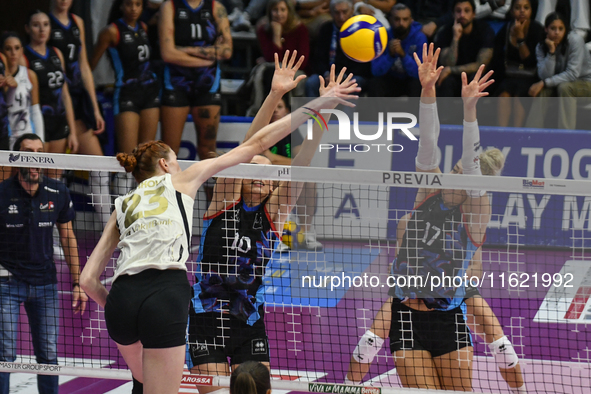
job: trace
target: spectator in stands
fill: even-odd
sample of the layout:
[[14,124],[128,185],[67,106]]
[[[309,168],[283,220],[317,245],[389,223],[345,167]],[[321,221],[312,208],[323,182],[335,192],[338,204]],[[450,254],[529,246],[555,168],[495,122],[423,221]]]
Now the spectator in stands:
[[[229,23],[225,8],[220,2],[205,0],[171,0],[163,3],[160,8],[159,32],[161,56],[165,63],[161,113],[162,140],[178,155],[182,134],[186,123],[188,114],[192,115],[197,136],[197,153],[201,160],[217,157],[216,148],[217,133],[220,119],[221,97],[219,90],[220,72],[217,61],[231,59],[233,47]],[[213,186],[204,186],[209,199],[213,191]],[[199,13],[193,11],[201,6]]]
[[558,12],[563,15],[570,22],[569,29],[580,35],[584,40],[591,38],[588,36],[591,30],[590,0],[565,0],[561,1],[557,0],[541,0],[540,5],[536,14],[534,14],[537,21],[541,24],[545,22],[545,18],[552,12]]
[[411,8],[414,19],[423,25],[423,32],[432,42],[438,30],[449,23],[453,22],[452,7],[452,0],[403,0],[401,1]]
[[[298,56],[304,56],[304,60],[296,76],[305,75],[304,70],[307,66],[310,52],[308,30],[298,17],[290,0],[270,0],[267,5],[267,15],[257,29],[257,35],[263,57],[256,62],[260,64],[253,69],[248,83],[253,89],[251,105],[247,111],[247,116],[255,116],[264,99],[271,88],[271,83],[274,71],[274,53],[278,54],[279,58],[284,58],[287,50],[292,54],[295,50]],[[292,92],[292,96],[305,96],[305,82],[301,81]]]
[[467,72],[469,81],[482,63],[488,65],[492,59],[494,40],[494,33],[492,29],[485,21],[475,20],[475,5],[474,0],[453,0],[453,7],[454,22],[445,26],[436,38],[435,45],[442,48],[440,62],[444,67],[438,81],[438,96],[445,97],[460,97],[461,91],[461,72]]
[[271,394],[271,390],[270,371],[263,363],[254,361],[246,361],[233,370],[230,379],[230,394]]
[[318,37],[319,29],[324,23],[331,20],[330,9],[330,0],[297,0],[294,7],[297,14],[301,19],[302,23],[307,27],[311,41],[313,41]]
[[[316,199],[317,197],[316,184],[306,182],[303,187],[295,206],[295,217],[292,218],[297,224],[301,226],[301,230],[304,235],[304,242],[298,247],[310,250],[320,250],[324,247],[316,238],[316,233],[312,224],[316,207]],[[263,153],[271,162],[274,165],[291,165],[292,160],[299,152],[304,141],[300,130],[294,130],[291,134],[285,137],[269,149]],[[270,123],[277,121],[291,113],[288,95],[285,95],[279,102],[273,112]],[[290,249],[287,245],[282,242],[278,246],[277,250],[281,252]],[[320,83],[316,87],[320,89]]]
[[292,52],[296,49],[299,56],[304,56],[305,58],[301,68],[305,69],[307,65],[309,54],[309,39],[308,30],[300,20],[295,12],[292,2],[288,0],[270,0],[267,5],[266,21],[257,28],[257,35],[263,56],[265,62],[274,62],[274,54],[277,53],[279,58],[283,58],[287,50]]
[[390,25],[388,17],[392,8],[396,4],[396,0],[354,0],[354,12],[356,15],[361,14],[370,15],[375,17],[379,21],[388,29]]
[[545,23],[546,39],[537,45],[536,51],[538,75],[542,81],[534,83],[529,90],[530,96],[540,98],[534,101],[526,123],[527,127],[536,128],[544,126],[544,119],[549,103],[548,97],[558,96],[558,127],[564,129],[576,129],[576,112],[577,108],[576,97],[591,97],[591,55],[586,48],[583,40],[576,32],[570,31],[567,19],[559,13],[553,12],[546,17]]
[[511,21],[507,22],[495,38],[494,55],[491,66],[495,71],[495,78],[501,81],[496,88],[496,95],[501,98],[498,102],[498,124],[502,127],[507,127],[513,112],[513,127],[522,127],[525,121],[526,111],[524,103],[519,97],[527,97],[530,86],[538,80],[536,69],[537,61],[535,54],[536,45],[543,40],[545,34],[543,26],[534,19],[537,4],[537,0],[513,0],[511,11]]
[[311,61],[310,67],[313,73],[306,81],[306,97],[318,97],[320,85],[318,75],[322,75],[326,80],[329,76],[329,70],[334,63],[338,74],[343,67],[347,67],[347,71],[353,74],[359,86],[364,91],[367,85],[367,81],[371,76],[371,67],[370,63],[362,63],[352,60],[345,55],[340,45],[339,32],[342,26],[349,18],[353,16],[353,4],[352,0],[331,0],[330,6],[330,10],[333,20],[321,26],[319,35],[316,41],[314,54]]
[[418,68],[413,56],[415,52],[422,61],[422,46],[427,43],[427,38],[422,31],[421,24],[413,20],[411,10],[404,4],[400,3],[394,6],[389,15],[391,27],[388,31],[388,45],[384,53],[379,57],[371,62],[371,67],[374,78],[369,81],[367,94],[371,97],[396,97],[406,95],[413,97],[420,97],[421,85],[418,76]]
[[[57,365],[57,351],[60,308],[60,302],[58,294],[56,266],[53,258],[52,227],[55,222],[59,229],[61,243],[65,252],[65,260],[69,268],[72,284],[72,307],[75,313],[84,313],[88,298],[79,285],[80,272],[77,243],[72,224],[75,214],[68,189],[62,182],[43,176],[40,169],[20,167],[17,174],[0,184],[0,307],[2,311],[0,318],[1,335],[0,340],[0,361],[14,362],[17,355],[17,335],[22,335],[18,328],[21,304],[24,304],[31,328],[33,347],[37,363]],[[24,152],[43,152],[43,142],[36,134],[24,134],[15,142],[13,150]],[[58,393],[58,376],[37,375],[39,393]],[[0,392],[9,393],[9,373],[0,373]]]

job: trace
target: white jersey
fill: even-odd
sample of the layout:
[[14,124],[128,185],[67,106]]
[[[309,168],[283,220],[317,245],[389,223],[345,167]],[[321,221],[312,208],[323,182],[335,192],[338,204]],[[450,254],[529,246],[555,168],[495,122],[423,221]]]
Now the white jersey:
[[12,101],[7,103],[8,107],[9,129],[10,130],[11,146],[17,138],[26,133],[34,133],[31,116],[31,102],[32,98],[31,94],[33,86],[29,79],[27,67],[19,66],[16,74],[14,77],[18,85],[15,89],[14,98]]
[[123,274],[133,275],[148,269],[177,269],[186,270],[186,261],[189,255],[194,199],[174,189],[170,174],[150,178],[139,184],[137,188],[126,195],[117,198],[115,202],[120,239],[118,246],[121,251],[115,272],[114,279]]

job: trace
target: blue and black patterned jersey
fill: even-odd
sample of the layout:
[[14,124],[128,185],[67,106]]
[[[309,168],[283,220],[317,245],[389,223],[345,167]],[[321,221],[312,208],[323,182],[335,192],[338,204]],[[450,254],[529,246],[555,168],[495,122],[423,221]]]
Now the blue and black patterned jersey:
[[[451,310],[461,305],[465,295],[465,287],[461,285],[456,287],[448,283],[444,283],[431,289],[431,278],[435,276],[462,277],[465,273],[475,252],[479,246],[470,237],[460,207],[446,208],[440,192],[429,196],[418,206],[413,210],[405,231],[397,257],[393,262],[392,271],[392,276],[407,276],[407,286],[395,287],[390,289],[389,295],[404,299],[422,299],[429,308],[441,310]],[[417,285],[411,280],[411,276],[421,276],[425,282],[423,286]],[[405,282],[397,280],[399,284]]]
[[265,206],[266,200],[260,205],[248,208],[241,199],[237,203],[211,217],[205,217],[198,261],[201,265],[197,270],[193,305],[197,313],[226,311],[251,325],[260,318],[258,309],[264,302],[264,286],[262,281],[266,266],[270,260],[277,238],[277,234]]

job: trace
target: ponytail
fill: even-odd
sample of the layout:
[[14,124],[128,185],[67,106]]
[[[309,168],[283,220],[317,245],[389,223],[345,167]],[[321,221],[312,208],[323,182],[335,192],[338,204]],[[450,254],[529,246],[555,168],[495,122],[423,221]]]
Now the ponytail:
[[268,368],[260,362],[250,361],[242,363],[241,365],[232,372],[230,379],[230,394],[266,394],[271,389],[270,378],[270,373]]

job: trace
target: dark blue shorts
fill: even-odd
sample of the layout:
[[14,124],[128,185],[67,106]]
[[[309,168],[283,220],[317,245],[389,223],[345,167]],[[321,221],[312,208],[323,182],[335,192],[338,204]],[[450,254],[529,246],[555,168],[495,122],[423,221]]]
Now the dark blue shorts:
[[117,88],[116,88],[114,96],[114,116],[124,112],[133,112],[139,114],[145,109],[159,108],[161,104],[161,90],[158,81],[154,81],[148,84],[136,83]]
[[74,112],[75,120],[82,120],[85,125],[87,130],[91,129],[93,130],[97,129],[97,125],[96,118],[94,113],[94,109],[91,98],[88,92],[84,89],[73,89],[70,93],[73,108]]

